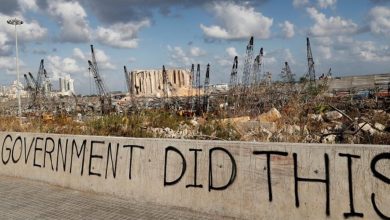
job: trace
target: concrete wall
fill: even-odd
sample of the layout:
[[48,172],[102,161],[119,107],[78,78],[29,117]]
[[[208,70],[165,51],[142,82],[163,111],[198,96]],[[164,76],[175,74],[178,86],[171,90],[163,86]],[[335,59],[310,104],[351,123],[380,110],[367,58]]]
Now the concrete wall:
[[107,193],[134,200],[145,201],[167,205],[186,207],[206,212],[251,219],[341,219],[350,217],[368,219],[390,218],[390,146],[296,144],[207,141],[191,141],[160,139],[144,139],[86,136],[20,133],[0,133],[1,152],[0,175],[8,175],[38,180],[76,189]]

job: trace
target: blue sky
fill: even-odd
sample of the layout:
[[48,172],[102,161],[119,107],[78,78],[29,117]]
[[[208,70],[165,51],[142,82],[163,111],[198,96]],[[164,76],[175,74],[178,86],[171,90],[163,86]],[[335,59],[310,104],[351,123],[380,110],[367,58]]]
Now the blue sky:
[[125,90],[123,66],[127,66],[128,70],[160,68],[164,66],[190,69],[191,63],[201,63],[203,73],[208,62],[211,66],[211,83],[228,83],[234,55],[239,55],[239,74],[241,74],[246,45],[251,35],[255,36],[255,54],[264,46],[264,70],[273,73],[273,79],[278,79],[284,62],[288,61],[293,72],[299,77],[307,73],[306,48],[306,36],[310,36],[317,77],[331,68],[334,76],[358,74],[390,73],[390,0],[260,0],[254,1],[194,0],[108,0],[2,0],[0,11],[0,85],[10,84],[16,78],[14,58],[15,54],[13,26],[7,24],[6,20],[13,17],[21,18],[25,23],[18,27],[21,65],[20,69],[22,74],[29,72],[36,74],[40,59],[44,59],[46,69],[54,84],[54,88],[58,88],[58,77],[68,75],[76,80],[75,86],[78,93],[88,94],[91,90],[87,61],[90,57],[90,43],[95,46],[99,68],[109,90]]

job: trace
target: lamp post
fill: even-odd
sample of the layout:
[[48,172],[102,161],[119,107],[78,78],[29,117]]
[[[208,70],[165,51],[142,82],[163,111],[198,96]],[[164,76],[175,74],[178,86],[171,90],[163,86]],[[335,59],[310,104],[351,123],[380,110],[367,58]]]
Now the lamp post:
[[17,30],[16,26],[19,25],[23,24],[23,21],[16,18],[12,19],[7,20],[7,23],[11,25],[14,25],[15,29],[15,35],[16,53],[16,63],[17,81],[17,90],[18,108],[18,113],[20,124],[22,123],[21,116],[22,118],[21,109],[21,105],[20,90],[19,83],[20,85],[19,74],[19,69],[18,52],[18,45],[17,34]]

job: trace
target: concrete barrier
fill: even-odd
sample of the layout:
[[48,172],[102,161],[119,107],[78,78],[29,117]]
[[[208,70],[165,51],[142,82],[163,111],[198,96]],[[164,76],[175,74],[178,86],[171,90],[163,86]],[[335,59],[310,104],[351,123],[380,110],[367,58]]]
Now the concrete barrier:
[[263,143],[150,139],[44,134],[22,133],[0,133],[1,151],[0,175],[9,175],[43,181],[62,186],[81,190],[107,193],[135,200],[151,202],[171,206],[187,207],[195,210],[249,219],[341,219],[345,218],[390,219],[390,146],[366,145],[342,145]]

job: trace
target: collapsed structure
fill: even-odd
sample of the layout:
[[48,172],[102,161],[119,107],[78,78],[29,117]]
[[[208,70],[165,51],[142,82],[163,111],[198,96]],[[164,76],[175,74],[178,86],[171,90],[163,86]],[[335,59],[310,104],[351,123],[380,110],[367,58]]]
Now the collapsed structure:
[[[127,80],[129,92],[132,96],[133,95],[140,97],[164,97],[164,77],[163,70],[134,70],[129,72],[127,76],[129,80]],[[166,69],[167,84],[167,88],[168,96],[184,96],[188,95],[188,88],[192,87],[192,83],[191,72],[181,69]]]

